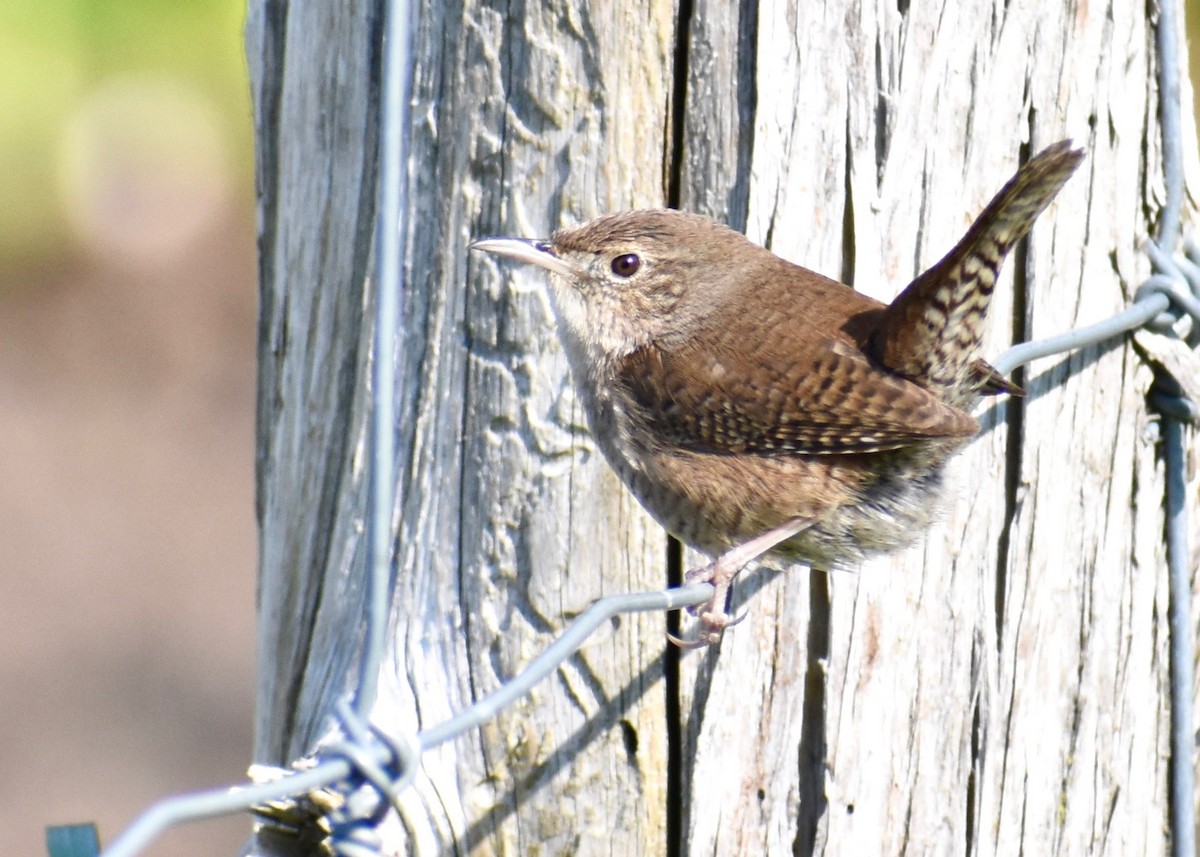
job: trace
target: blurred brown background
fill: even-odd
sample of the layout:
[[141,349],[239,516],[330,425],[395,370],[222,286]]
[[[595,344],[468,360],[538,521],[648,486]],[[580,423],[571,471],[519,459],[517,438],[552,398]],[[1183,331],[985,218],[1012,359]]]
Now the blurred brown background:
[[[44,855],[44,825],[95,820],[107,843],[141,810],[163,796],[240,781],[249,760],[253,701],[255,536],[253,506],[255,275],[251,140],[240,0],[198,0],[172,5],[153,0],[20,0],[0,6],[0,343],[0,721],[0,768],[9,784],[0,803],[0,854]],[[153,855],[233,855],[250,829],[245,816],[178,829],[148,851]]]
[[[174,793],[237,782],[249,762],[253,708],[255,531],[253,504],[254,349],[256,288],[250,112],[241,30],[246,10],[239,0],[198,0],[177,4],[132,0],[19,0],[0,5],[0,348],[0,741],[0,768],[9,784],[0,803],[0,855],[45,855],[44,825],[95,820],[106,844],[152,801]],[[178,830],[149,850],[151,855],[233,855],[249,833],[249,820],[243,816]]]

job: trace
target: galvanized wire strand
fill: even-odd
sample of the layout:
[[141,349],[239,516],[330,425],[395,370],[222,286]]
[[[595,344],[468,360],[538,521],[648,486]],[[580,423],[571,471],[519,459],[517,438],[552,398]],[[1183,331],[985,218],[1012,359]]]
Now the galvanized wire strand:
[[1181,267],[1194,294],[1200,298],[1200,243],[1190,234],[1185,238],[1184,247],[1187,264]]
[[[403,791],[415,776],[420,759],[417,742],[397,739],[368,724],[344,701],[340,701],[335,707],[335,713],[346,739],[321,748],[321,755],[344,756],[366,782],[370,783],[384,800],[381,805],[385,810],[388,804],[397,805]],[[383,744],[387,751],[381,754],[374,751],[376,742]],[[399,776],[388,768],[394,765],[400,772]]]
[[1074,350],[1105,341],[1143,326],[1167,310],[1172,302],[1165,294],[1152,294],[1109,319],[1053,337],[1032,342],[1022,343],[1011,347],[992,364],[1002,374],[1009,374],[1015,369],[1034,360]]
[[1184,186],[1183,159],[1182,106],[1178,45],[1183,33],[1178,17],[1178,9],[1176,0],[1162,0],[1157,5],[1159,16],[1156,31],[1156,40],[1160,119],[1166,195],[1159,226],[1158,241],[1168,254],[1174,253],[1179,240]]
[[547,676],[576,652],[584,642],[601,624],[619,614],[638,612],[672,610],[699,605],[713,595],[712,584],[702,583],[665,590],[616,595],[597,600],[573,622],[564,633],[516,677],[443,724],[422,732],[418,736],[422,751],[435,747],[492,719],[497,712],[527,693],[532,686]]
[[[1188,313],[1200,325],[1200,301],[1189,292],[1181,281],[1164,274],[1157,274],[1150,277],[1139,290],[1139,297],[1159,293],[1166,297],[1173,306],[1177,314]],[[1152,320],[1147,326],[1155,329],[1168,330],[1176,319],[1168,314],[1169,323],[1160,324],[1161,317]]]
[[1196,743],[1192,713],[1194,631],[1191,624],[1191,576],[1187,558],[1190,552],[1187,535],[1187,515],[1184,434],[1180,419],[1164,416],[1161,424],[1166,484],[1166,541],[1170,586],[1169,623],[1171,644],[1170,675],[1172,719],[1171,726],[1171,819],[1172,853],[1176,857],[1192,857],[1195,853],[1194,788],[1193,751]]
[[367,618],[354,702],[357,713],[366,718],[375,699],[388,624],[388,596],[391,573],[392,515],[399,490],[395,476],[396,378],[396,347],[402,316],[400,296],[407,202],[408,123],[411,77],[409,4],[404,0],[386,0],[384,45],[379,189],[381,197],[376,225],[376,288],[370,426],[367,451],[369,488],[366,526]]
[[[1171,750],[1172,770],[1170,796],[1172,854],[1176,857],[1196,857],[1193,754],[1195,743],[1193,700],[1194,630],[1191,625],[1191,575],[1182,424],[1171,415],[1162,414],[1162,436],[1166,484],[1166,509],[1165,532],[1170,594]],[[1183,162],[1182,107],[1178,45],[1183,33],[1175,0],[1164,0],[1158,5],[1159,17],[1156,33],[1160,116],[1161,121],[1166,199],[1160,222],[1157,247],[1165,257],[1172,257],[1178,244],[1184,185]],[[1188,296],[1194,300],[1198,283],[1185,275],[1194,293]],[[1189,310],[1200,325],[1200,317],[1194,309]],[[1156,262],[1163,268],[1170,258]]]
[[182,794],[158,801],[142,813],[102,853],[102,857],[135,857],[151,842],[165,831],[179,824],[245,811],[255,806],[322,788],[349,776],[353,770],[349,762],[341,758],[328,761],[310,770],[293,773],[278,781]]
[[1112,339],[1117,336],[1142,327],[1167,328],[1176,321],[1176,316],[1167,312],[1174,307],[1191,315],[1200,326],[1200,300],[1180,285],[1185,281],[1163,274],[1154,274],[1139,288],[1135,303],[1125,310],[1110,318],[1057,336],[1012,346],[994,362],[994,367],[1003,375],[1034,360],[1079,349]]

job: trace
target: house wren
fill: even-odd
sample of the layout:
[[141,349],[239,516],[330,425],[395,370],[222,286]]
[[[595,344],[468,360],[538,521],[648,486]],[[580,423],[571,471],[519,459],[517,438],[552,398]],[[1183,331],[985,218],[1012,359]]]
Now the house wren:
[[549,270],[559,331],[592,432],[609,463],[646,509],[669,533],[717,559],[685,576],[688,582],[711,581],[715,594],[696,612],[702,622],[693,646],[715,642],[730,621],[725,606],[730,584],[743,565],[764,554],[826,567],[897,549],[914,541],[934,516],[945,464],[980,428],[967,410],[981,393],[1021,392],[977,356],[989,299],[1002,261],[1077,168],[1084,154],[1063,140],[1030,159],[989,204],[955,248],[886,306],[845,285],[783,260],[740,234],[706,218],[673,210],[644,210],[607,215],[539,240],[489,237],[470,247]]

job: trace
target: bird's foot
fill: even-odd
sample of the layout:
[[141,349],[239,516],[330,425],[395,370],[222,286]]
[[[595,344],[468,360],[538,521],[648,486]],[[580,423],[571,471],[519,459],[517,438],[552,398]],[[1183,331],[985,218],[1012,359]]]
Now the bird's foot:
[[684,578],[685,584],[708,583],[713,586],[713,594],[706,602],[688,610],[700,620],[694,638],[684,639],[668,634],[669,641],[682,648],[699,648],[719,642],[725,629],[743,621],[746,613],[734,618],[727,611],[727,601],[733,581],[744,566],[784,541],[811,526],[811,519],[794,518],[729,550],[710,563],[686,573]]
[[725,629],[741,622],[746,617],[746,611],[735,618],[726,610],[730,587],[742,567],[741,563],[736,565],[727,560],[739,558],[727,553],[707,565],[686,572],[684,580],[685,585],[708,583],[713,586],[713,594],[707,601],[688,610],[699,620],[693,636],[686,639],[668,634],[668,639],[680,648],[701,648],[719,642]]

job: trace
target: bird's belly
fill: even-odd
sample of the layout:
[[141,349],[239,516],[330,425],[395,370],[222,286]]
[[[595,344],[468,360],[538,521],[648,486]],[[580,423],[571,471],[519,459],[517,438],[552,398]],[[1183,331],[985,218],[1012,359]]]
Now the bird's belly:
[[942,482],[942,458],[936,464],[924,459],[918,466],[905,466],[904,453],[896,453],[897,467],[880,469],[879,457],[892,453],[874,453],[869,456],[786,456],[724,455],[677,450],[644,452],[639,469],[613,461],[620,476],[640,502],[665,529],[690,546],[715,555],[794,518],[812,521],[812,525],[771,552],[782,559],[827,565],[850,562],[905,547],[917,539],[935,516]]

